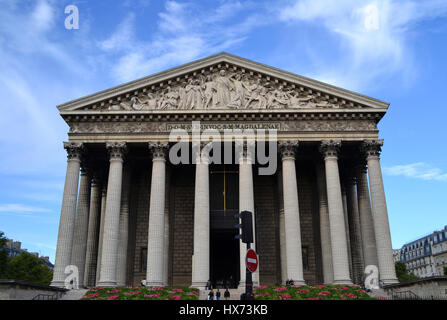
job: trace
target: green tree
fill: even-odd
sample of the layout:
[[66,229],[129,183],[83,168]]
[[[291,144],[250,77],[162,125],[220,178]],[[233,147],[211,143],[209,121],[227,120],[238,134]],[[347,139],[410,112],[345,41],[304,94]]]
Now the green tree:
[[7,268],[7,278],[17,280],[29,282],[37,284],[49,285],[52,279],[52,272],[44,262],[39,258],[26,252],[23,252],[19,255],[8,259]]
[[6,278],[6,272],[8,256],[8,252],[6,246],[7,239],[4,237],[4,233],[0,231],[0,279],[2,279]]
[[399,261],[395,264],[396,274],[398,278],[399,282],[408,282],[408,281],[420,279],[420,278],[412,273],[409,273],[407,269],[405,263]]

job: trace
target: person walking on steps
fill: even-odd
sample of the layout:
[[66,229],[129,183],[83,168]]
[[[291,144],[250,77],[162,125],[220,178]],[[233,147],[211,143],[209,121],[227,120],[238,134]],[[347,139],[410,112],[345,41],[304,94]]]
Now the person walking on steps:
[[230,293],[228,287],[227,287],[224,293],[224,298],[225,300],[229,300],[230,296]]
[[208,297],[209,295],[208,300],[214,300],[214,293],[212,289],[211,289],[208,295]]

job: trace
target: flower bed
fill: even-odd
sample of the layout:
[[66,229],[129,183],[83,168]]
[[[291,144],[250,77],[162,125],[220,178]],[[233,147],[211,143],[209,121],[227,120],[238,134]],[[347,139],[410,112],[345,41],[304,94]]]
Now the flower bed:
[[112,288],[96,287],[98,288],[93,288],[86,292],[84,296],[81,300],[198,300],[199,294],[199,289],[183,287],[122,287]]
[[318,285],[316,286],[260,286],[254,288],[255,299],[258,300],[369,300],[373,299],[359,286],[355,285],[347,286],[327,285]]

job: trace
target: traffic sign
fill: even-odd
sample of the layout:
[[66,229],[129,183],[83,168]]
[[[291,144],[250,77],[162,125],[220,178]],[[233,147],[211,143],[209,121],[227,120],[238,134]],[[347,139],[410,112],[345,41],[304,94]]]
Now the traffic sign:
[[254,249],[248,249],[247,251],[245,260],[247,269],[252,273],[256,271],[258,266],[258,257]]

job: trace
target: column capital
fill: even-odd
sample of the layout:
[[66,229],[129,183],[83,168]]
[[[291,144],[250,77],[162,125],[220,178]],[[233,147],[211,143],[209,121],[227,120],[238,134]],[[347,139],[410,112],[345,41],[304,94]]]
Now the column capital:
[[126,142],[112,142],[110,143],[106,143],[106,148],[108,151],[110,157],[110,161],[114,160],[118,160],[123,161],[125,156],[127,152],[127,146]]
[[67,152],[67,158],[68,160],[72,160],[81,161],[83,155],[85,151],[85,147],[83,143],[68,142],[64,142],[64,148]]
[[326,159],[331,157],[338,158],[338,154],[341,146],[341,141],[339,140],[324,140],[326,141],[322,141],[319,150],[323,155],[325,160]]
[[279,145],[279,149],[282,159],[282,160],[289,159],[295,159],[296,149],[297,149],[299,145],[299,141],[281,141],[277,144]]
[[152,153],[153,159],[153,161],[160,160],[165,160],[166,156],[166,154],[169,148],[169,144],[163,142],[157,141],[153,142],[149,142],[148,145],[149,148]]
[[380,158],[381,149],[383,145],[383,140],[364,140],[361,146],[361,151],[365,154],[366,158],[366,159],[371,158]]

